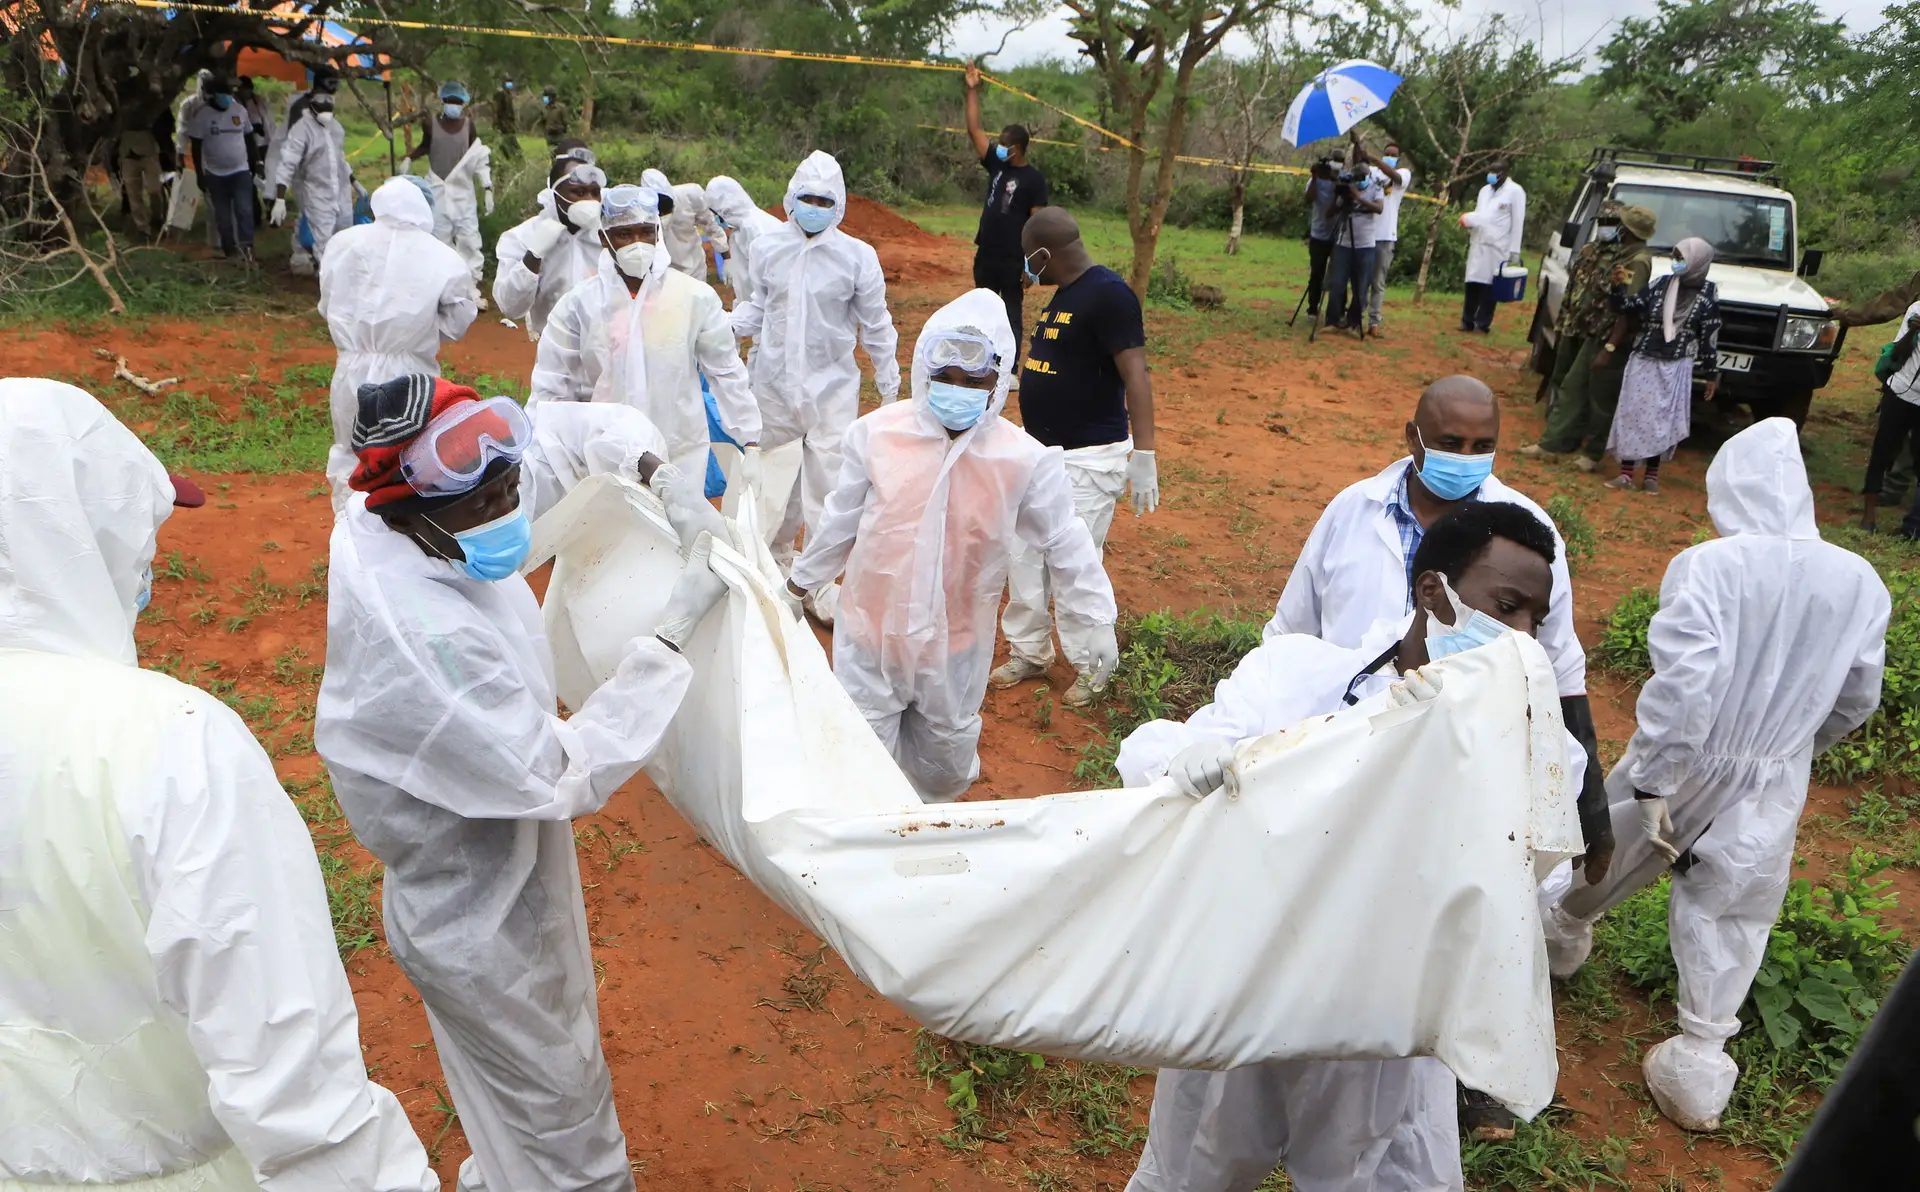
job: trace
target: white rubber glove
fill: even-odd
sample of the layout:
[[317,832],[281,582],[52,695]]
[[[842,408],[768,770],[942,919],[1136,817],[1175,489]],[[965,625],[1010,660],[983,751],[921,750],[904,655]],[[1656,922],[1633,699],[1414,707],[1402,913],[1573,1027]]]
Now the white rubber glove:
[[1225,786],[1230,797],[1238,795],[1238,776],[1234,769],[1235,751],[1231,742],[1215,738],[1200,741],[1185,748],[1172,759],[1167,772],[1181,793],[1195,799],[1202,799]]
[[1422,668],[1407,673],[1389,688],[1389,702],[1392,707],[1407,706],[1436,699],[1443,686],[1441,677]]
[[779,593],[786,608],[796,621],[804,620],[804,594],[796,594],[790,583],[782,583]]
[[1156,456],[1153,451],[1135,449],[1131,453],[1127,467],[1127,479],[1136,516],[1156,511],[1159,499]]
[[670,463],[656,469],[648,486],[665,504],[667,517],[679,538],[683,553],[690,553],[699,534],[707,533],[722,541],[731,542],[724,517],[704,498],[704,484],[686,475]]
[[269,218],[270,225],[276,227],[283,225],[287,216],[287,205],[284,198],[276,198],[273,202]]
[[760,448],[756,445],[745,447],[738,465],[735,479],[744,487],[750,487],[757,493],[763,489],[763,466]]
[[489,187],[483,189],[483,210],[485,215],[490,216],[494,213],[495,205],[493,190]]
[[1670,864],[1679,860],[1680,850],[1670,839],[1676,831],[1670,814],[1669,800],[1665,797],[1636,798],[1643,834],[1653,848],[1667,859]]
[[542,219],[537,221],[522,234],[522,243],[527,253],[541,260],[567,235],[566,226],[556,220]]
[[1096,689],[1104,688],[1119,663],[1119,652],[1114,624],[1094,625],[1091,632],[1089,644],[1089,671]]
[[687,559],[685,569],[676,582],[662,615],[662,621],[655,634],[659,639],[678,652],[727,590],[725,582],[710,569],[710,557],[713,541],[711,534],[703,532],[695,538]]

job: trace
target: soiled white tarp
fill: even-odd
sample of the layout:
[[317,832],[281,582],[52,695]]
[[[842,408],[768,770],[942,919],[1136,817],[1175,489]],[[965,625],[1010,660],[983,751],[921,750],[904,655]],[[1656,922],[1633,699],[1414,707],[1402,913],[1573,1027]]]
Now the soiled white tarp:
[[[1275,1058],[1438,1056],[1464,1081],[1530,1116],[1549,1103],[1557,1074],[1546,960],[1535,902],[1535,870],[1579,849],[1553,670],[1538,645],[1518,634],[1440,663],[1445,685],[1437,701],[1391,711],[1380,697],[1241,746],[1241,795],[1189,801],[1169,786],[923,807],[838,684],[811,630],[791,620],[773,592],[777,574],[747,514],[740,527],[756,558],[715,550],[732,595],[687,645],[695,683],[649,773],[676,808],[769,896],[836,948],[859,978],[931,1030],[971,1042],[1149,1067],[1220,1068]],[[545,607],[562,699],[576,706],[613,667],[625,642],[655,626],[679,561],[658,502],[640,487],[604,476],[586,483],[537,525],[534,561],[559,553]]]

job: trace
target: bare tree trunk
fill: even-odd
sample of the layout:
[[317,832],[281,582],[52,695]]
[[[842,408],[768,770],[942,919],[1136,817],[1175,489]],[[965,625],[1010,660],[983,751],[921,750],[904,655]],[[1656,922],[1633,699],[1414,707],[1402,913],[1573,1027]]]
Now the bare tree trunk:
[[1244,226],[1245,201],[1248,182],[1246,169],[1238,169],[1233,172],[1230,185],[1231,205],[1232,206],[1230,232],[1224,249],[1227,255],[1237,255]]
[[1423,304],[1428,285],[1429,273],[1439,228],[1442,219],[1448,210],[1448,199],[1443,191],[1441,202],[1435,206],[1428,222],[1421,260],[1416,280],[1415,299],[1416,305]]
[[1144,179],[1146,152],[1141,146],[1146,141],[1147,100],[1135,100],[1129,138],[1136,147],[1128,150],[1128,170],[1125,194],[1130,241],[1132,246],[1132,261],[1129,274],[1129,284],[1137,296],[1144,300],[1151,269],[1157,235],[1149,230],[1150,221],[1142,205],[1141,194]]
[[1150,209],[1145,212],[1133,237],[1134,254],[1130,284],[1136,293],[1144,297],[1166,211],[1170,203],[1173,177],[1177,155],[1181,152],[1190,105],[1191,75],[1206,50],[1195,50],[1195,36],[1190,35],[1175,75],[1171,102],[1163,135],[1155,180],[1155,193]]

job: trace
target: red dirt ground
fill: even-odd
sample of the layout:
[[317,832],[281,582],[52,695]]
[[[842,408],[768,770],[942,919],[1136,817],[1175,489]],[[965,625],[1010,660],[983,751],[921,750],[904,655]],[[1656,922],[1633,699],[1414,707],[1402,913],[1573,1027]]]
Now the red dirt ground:
[[[639,777],[577,829],[590,923],[602,972],[601,1016],[619,1109],[641,1185],[675,1189],[857,1189],[1122,1188],[1134,1156],[1076,1157],[1067,1125],[1038,1115],[976,1153],[952,1152],[939,1139],[954,1117],[914,1068],[914,1024],[857,984],[832,954],[813,972],[820,945],[740,879]],[[1504,326],[1489,340],[1453,338],[1440,307],[1392,312],[1391,338],[1370,346],[1332,337],[1310,346],[1258,307],[1213,315],[1150,316],[1171,347],[1154,361],[1164,504],[1152,517],[1117,516],[1106,559],[1124,610],[1204,608],[1262,618],[1271,608],[1306,532],[1332,494],[1401,455],[1401,426],[1422,383],[1445,372],[1474,371],[1503,393],[1510,447],[1529,440],[1539,425],[1517,327]],[[325,635],[324,588],[312,588],[332,523],[318,472],[291,476],[202,476],[208,507],[176,514],[161,531],[161,556],[179,552],[189,576],[158,580],[155,622],[140,631],[142,657],[203,685],[226,680],[279,701],[261,728],[285,780],[320,778],[309,726]],[[109,348],[147,377],[172,376],[232,407],[257,368],[332,362],[332,350],[317,319],[294,314],[17,333],[0,342],[5,375],[58,375],[116,403],[132,397],[91,349]],[[1543,502],[1556,490],[1578,494],[1605,545],[1578,576],[1576,598],[1583,640],[1628,586],[1656,584],[1665,564],[1704,524],[1703,457],[1685,453],[1665,472],[1663,497],[1603,491],[1596,480],[1508,454],[1501,475]],[[1647,1026],[1637,1004],[1607,1040],[1576,1039],[1563,1019],[1561,1094],[1578,1109],[1580,1134],[1628,1136],[1633,1187],[1690,1186],[1717,1170],[1730,1188],[1771,1183],[1768,1162],[1714,1140],[1688,1139],[1654,1115],[1618,1037]],[[419,1001],[380,945],[349,961],[370,1068],[400,1096],[448,1183],[467,1147],[441,1105],[438,1064]],[[1050,680],[989,695],[979,799],[1065,790],[1092,722],[1052,698],[1070,676],[1060,667]],[[904,360],[924,317],[967,285],[971,245],[930,235],[881,206],[856,198],[848,230],[872,237],[888,272]],[[526,376],[534,351],[523,334],[486,315],[442,357],[463,375]],[[1609,761],[1632,731],[1632,687],[1596,676],[1592,694]],[[1802,840],[1820,872],[1846,849],[1815,832]],[[1845,792],[1821,789],[1811,806],[1843,818]],[[810,975],[832,985],[816,1010],[800,1004]],[[1901,925],[1913,927],[1916,890],[1903,872]],[[1844,493],[1822,490],[1824,509],[1846,509]],[[1141,1126],[1151,1083],[1135,1080]]]

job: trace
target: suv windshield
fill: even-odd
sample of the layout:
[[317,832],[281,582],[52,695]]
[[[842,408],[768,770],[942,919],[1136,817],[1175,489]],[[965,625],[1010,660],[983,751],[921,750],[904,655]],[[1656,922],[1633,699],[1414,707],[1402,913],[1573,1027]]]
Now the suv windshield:
[[1714,245],[1716,263],[1748,265],[1790,270],[1794,268],[1792,210],[1786,198],[1622,184],[1615,187],[1611,196],[1622,204],[1643,206],[1655,212],[1658,226],[1652,243],[1655,250],[1668,250],[1680,240],[1697,236]]

